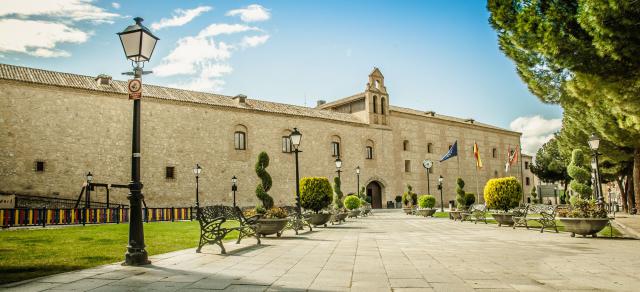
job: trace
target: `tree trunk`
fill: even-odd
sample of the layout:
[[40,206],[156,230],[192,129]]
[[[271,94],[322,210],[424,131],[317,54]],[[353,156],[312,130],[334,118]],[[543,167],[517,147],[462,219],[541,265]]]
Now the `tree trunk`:
[[634,154],[633,177],[632,182],[633,186],[634,198],[635,203],[634,208],[636,210],[640,209],[640,148],[636,148]]
[[617,178],[616,176],[616,182],[620,192],[621,196],[622,204],[622,208],[624,212],[629,213],[627,201],[627,189],[624,188],[622,181],[622,177],[618,176]]

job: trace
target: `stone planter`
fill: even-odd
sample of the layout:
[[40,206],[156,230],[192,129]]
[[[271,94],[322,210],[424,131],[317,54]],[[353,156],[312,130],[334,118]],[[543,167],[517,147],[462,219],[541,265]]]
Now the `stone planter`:
[[462,218],[462,211],[450,211],[450,219],[455,220],[453,221],[461,220]]
[[408,207],[403,207],[403,212],[404,210],[405,214],[409,215],[412,214],[412,208]]
[[357,218],[360,214],[361,211],[358,209],[353,209],[355,210],[350,210],[349,213],[348,217],[351,218]]
[[402,203],[400,202],[395,202],[395,208],[402,208]]
[[609,222],[609,218],[559,218],[559,219],[565,227],[565,231],[570,232],[572,237],[575,237],[576,233],[585,237],[588,235],[592,235],[592,237],[597,237],[597,233],[599,232],[607,226]]
[[312,213],[314,214],[310,214],[310,216],[309,223],[314,226],[319,226],[321,225],[325,227],[328,225],[326,224],[331,218],[332,214],[328,213]]
[[289,220],[290,219],[284,218],[282,219],[259,219],[258,222],[259,226],[256,233],[263,236],[275,234],[279,237],[281,236],[283,230],[286,226]]
[[344,222],[347,217],[350,214],[347,212],[342,212],[344,213],[339,213],[332,215],[331,219],[331,223],[337,223]]
[[514,226],[513,214],[505,213],[493,213],[491,214],[498,224],[499,228],[502,225]]
[[429,216],[433,217],[437,209],[418,209],[417,212],[420,215],[424,217],[429,217]]

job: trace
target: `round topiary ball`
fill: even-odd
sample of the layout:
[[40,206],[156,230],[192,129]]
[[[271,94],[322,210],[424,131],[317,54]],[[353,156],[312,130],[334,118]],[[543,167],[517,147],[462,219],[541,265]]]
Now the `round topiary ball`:
[[333,199],[333,190],[327,177],[305,177],[301,179],[300,190],[300,194],[301,206],[306,209],[312,210],[317,213],[330,205]]
[[349,210],[353,210],[359,208],[361,204],[360,198],[354,195],[348,195],[344,200],[344,206]]
[[421,195],[418,200],[418,206],[421,208],[431,209],[435,206],[436,202],[436,198],[434,196],[430,195]]
[[517,207],[522,197],[522,187],[519,182],[515,177],[506,177],[502,178],[498,178],[490,179],[485,186],[484,191],[484,198],[488,208],[493,209],[502,210],[506,212],[511,208]]

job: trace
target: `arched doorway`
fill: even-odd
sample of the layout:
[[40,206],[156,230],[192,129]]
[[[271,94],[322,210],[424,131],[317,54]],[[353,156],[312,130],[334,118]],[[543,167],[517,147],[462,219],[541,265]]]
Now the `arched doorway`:
[[370,196],[371,202],[372,208],[373,208],[377,209],[382,208],[382,189],[381,184],[376,181],[372,181],[367,185],[366,190],[366,194],[369,198]]

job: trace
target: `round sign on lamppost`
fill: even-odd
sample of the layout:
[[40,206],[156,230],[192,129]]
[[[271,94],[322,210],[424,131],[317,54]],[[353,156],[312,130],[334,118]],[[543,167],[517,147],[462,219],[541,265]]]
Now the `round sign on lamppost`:
[[433,162],[431,160],[427,159],[424,159],[422,165],[423,163],[423,167],[426,169],[427,177],[427,194],[431,194],[430,191],[430,180],[429,176],[430,170],[433,166]]

